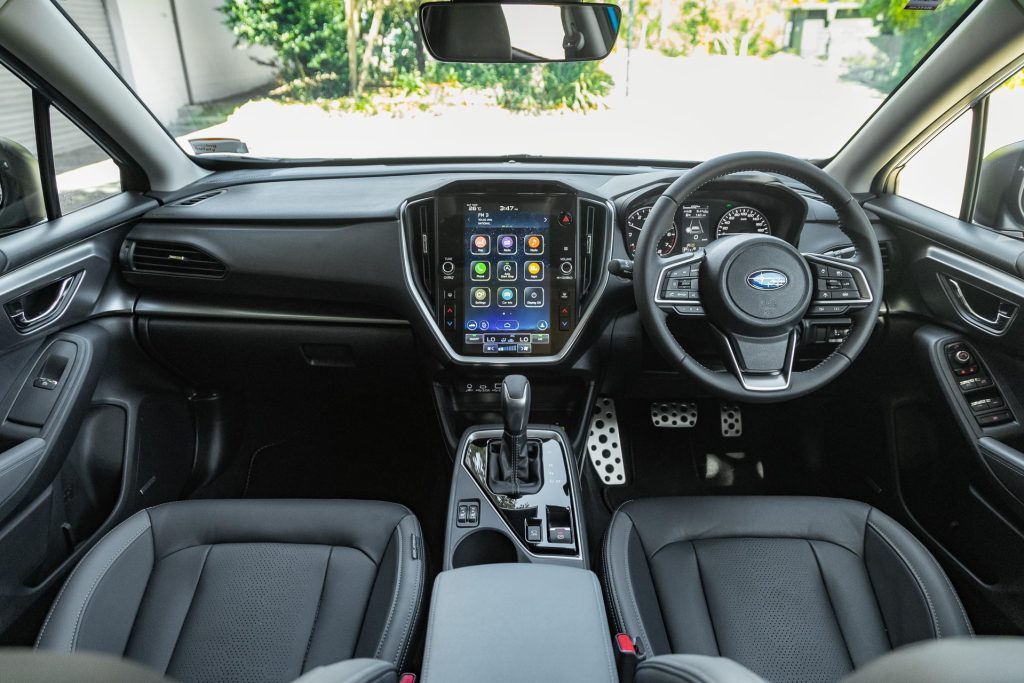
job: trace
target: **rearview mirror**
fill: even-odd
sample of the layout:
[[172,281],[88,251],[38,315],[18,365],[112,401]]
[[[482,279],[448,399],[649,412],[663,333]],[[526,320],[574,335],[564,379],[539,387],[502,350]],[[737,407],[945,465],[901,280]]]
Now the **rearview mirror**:
[[539,63],[601,60],[610,53],[618,35],[621,13],[617,5],[574,2],[548,2],[532,3],[498,2],[431,2],[420,5],[419,14],[425,45],[433,57],[442,62],[503,63]]

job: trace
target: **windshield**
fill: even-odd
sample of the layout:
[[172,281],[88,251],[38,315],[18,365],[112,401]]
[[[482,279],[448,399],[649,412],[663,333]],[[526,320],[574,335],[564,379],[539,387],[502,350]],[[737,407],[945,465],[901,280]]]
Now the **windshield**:
[[[364,159],[426,157],[493,157],[516,156],[664,160],[698,160],[737,150],[769,150],[817,160],[832,157],[972,4],[974,0],[879,0],[826,2],[811,0],[623,0],[620,35],[611,56],[600,62],[542,65],[442,64],[425,51],[416,17],[417,2],[404,0],[173,0],[167,13],[148,3],[106,3],[107,17],[78,17],[71,3],[67,9],[187,152],[241,152],[255,157]],[[210,138],[234,138],[244,144],[210,142]]]

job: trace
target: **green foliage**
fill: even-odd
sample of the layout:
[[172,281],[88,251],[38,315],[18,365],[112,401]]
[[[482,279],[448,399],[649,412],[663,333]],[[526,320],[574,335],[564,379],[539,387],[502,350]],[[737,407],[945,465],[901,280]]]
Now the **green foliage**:
[[273,65],[279,70],[280,78],[301,96],[306,97],[316,94],[341,95],[348,93],[346,24],[343,0],[228,0],[220,7],[228,25],[242,42],[272,48],[277,55]]
[[891,92],[945,35],[974,0],[944,0],[935,11],[905,10],[906,0],[866,0],[861,9],[862,15],[873,19],[882,35],[873,40],[881,50],[881,56],[872,63],[855,65],[850,75],[886,92]]
[[[349,82],[345,0],[226,0],[221,8],[228,25],[242,43],[271,47],[276,53],[275,65],[283,83],[274,94],[291,100],[328,102],[355,111],[376,111],[374,96],[425,94],[433,83],[492,92],[498,105],[511,110],[531,112],[554,109],[585,111],[597,108],[612,86],[612,78],[595,62],[543,65],[450,65],[427,61],[416,31],[416,1],[365,0],[356,3],[360,25],[357,55],[368,67],[356,95]],[[372,45],[367,44],[375,12],[381,15],[379,30]]]

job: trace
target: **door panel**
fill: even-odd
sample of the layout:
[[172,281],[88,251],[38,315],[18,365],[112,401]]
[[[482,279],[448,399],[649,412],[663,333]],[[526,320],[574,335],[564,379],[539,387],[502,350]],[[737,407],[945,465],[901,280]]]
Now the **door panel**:
[[194,428],[185,391],[142,354],[135,341],[131,315],[135,296],[122,282],[116,268],[118,251],[129,229],[154,202],[141,196],[122,195],[0,240],[7,267],[0,274],[0,643],[28,644],[33,639],[45,610],[64,577],[96,539],[126,516],[143,507],[181,497],[194,458]]
[[898,504],[905,520],[928,541],[961,590],[979,632],[1024,632],[1024,583],[1020,569],[1024,554],[1024,436],[1024,317],[1019,314],[1024,302],[1024,241],[958,220],[903,198],[888,195],[865,202],[865,208],[879,215],[898,238],[905,268],[899,291],[890,299],[890,316],[909,322],[902,343],[911,351],[913,384],[906,398],[892,410],[888,439],[896,471]]

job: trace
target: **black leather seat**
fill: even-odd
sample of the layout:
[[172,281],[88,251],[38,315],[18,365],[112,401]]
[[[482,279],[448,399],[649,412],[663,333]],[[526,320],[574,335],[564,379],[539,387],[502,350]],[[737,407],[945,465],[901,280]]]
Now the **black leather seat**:
[[614,515],[604,544],[604,571],[609,600],[618,630],[636,636],[647,653],[712,655],[730,658],[770,681],[834,681],[898,646],[923,640],[972,634],[969,620],[945,573],[921,543],[895,521],[869,505],[836,499],[767,497],[696,497],[636,500],[622,505]]
[[168,504],[137,513],[109,533],[84,558],[64,585],[38,637],[37,648],[62,652],[91,651],[122,656],[180,681],[290,681],[319,666],[359,657],[386,660],[401,670],[420,616],[425,577],[422,535],[416,518],[402,505],[369,501],[248,500],[244,501],[194,501]]

